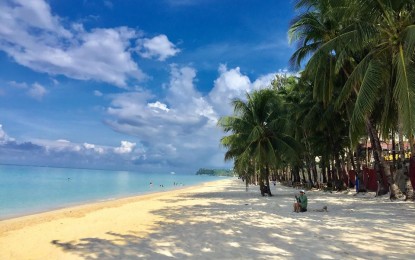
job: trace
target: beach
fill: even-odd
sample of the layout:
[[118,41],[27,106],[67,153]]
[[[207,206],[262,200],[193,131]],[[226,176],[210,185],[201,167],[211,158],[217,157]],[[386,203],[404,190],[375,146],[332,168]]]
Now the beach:
[[[250,186],[246,193],[244,183],[235,179],[227,179],[181,189],[85,205],[0,221],[0,259],[344,259],[413,259],[415,235],[415,204],[411,202],[390,202],[387,197],[376,197],[371,193],[355,195],[354,191],[340,192],[306,191],[309,201],[309,211],[304,213],[292,213],[293,196],[299,191],[279,184],[271,188],[274,197],[261,197],[257,186]],[[317,212],[324,206],[328,206],[328,212]]]

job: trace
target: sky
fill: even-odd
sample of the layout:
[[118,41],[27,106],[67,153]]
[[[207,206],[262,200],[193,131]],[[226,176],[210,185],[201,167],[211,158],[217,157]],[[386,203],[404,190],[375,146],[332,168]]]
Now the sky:
[[286,73],[289,67],[289,59],[295,48],[289,44],[287,32],[294,14],[292,1],[263,0],[75,0],[0,0],[0,164],[10,164],[139,171],[144,173],[165,172],[195,173],[199,168],[230,168],[233,162],[224,162],[224,150],[219,141],[225,134],[216,124],[220,117],[232,114],[231,99],[243,97],[252,90],[268,87],[276,73]]

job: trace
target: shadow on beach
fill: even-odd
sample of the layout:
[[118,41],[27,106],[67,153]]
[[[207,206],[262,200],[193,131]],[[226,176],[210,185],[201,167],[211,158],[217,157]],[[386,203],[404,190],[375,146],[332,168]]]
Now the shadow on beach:
[[[107,233],[112,239],[90,238],[83,238],[78,242],[66,242],[55,240],[50,243],[66,251],[86,259],[232,259],[381,259],[410,259],[415,235],[406,231],[414,217],[415,210],[412,204],[380,201],[375,198],[364,200],[342,194],[325,194],[321,192],[309,192],[310,203],[316,207],[320,205],[329,205],[329,212],[325,213],[320,212],[292,213],[292,207],[294,190],[279,186],[273,190],[274,197],[261,197],[258,190],[254,188],[247,192],[241,183],[233,181],[231,186],[224,187],[224,192],[186,193],[168,200],[172,206],[151,212],[167,221],[157,223],[158,229],[142,239],[133,229],[127,234],[114,233],[110,229]],[[174,202],[194,200],[193,205],[179,206]]]

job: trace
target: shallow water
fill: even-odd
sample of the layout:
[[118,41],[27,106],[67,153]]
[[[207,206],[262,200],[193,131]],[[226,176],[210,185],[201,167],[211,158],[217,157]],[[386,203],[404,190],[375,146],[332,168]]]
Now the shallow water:
[[150,174],[127,171],[116,171],[81,169],[39,167],[0,165],[0,219],[4,219],[24,215],[86,203],[106,200],[174,189],[210,181],[224,179],[220,177],[164,173],[156,174]]

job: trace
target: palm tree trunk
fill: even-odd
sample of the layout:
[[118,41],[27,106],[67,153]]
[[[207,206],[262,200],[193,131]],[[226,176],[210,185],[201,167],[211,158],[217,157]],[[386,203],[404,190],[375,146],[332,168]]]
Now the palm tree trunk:
[[302,182],[305,182],[306,180],[305,174],[304,167],[301,167],[302,178]]
[[356,175],[358,179],[359,186],[357,192],[366,192],[366,188],[365,184],[363,180],[363,172],[361,167],[361,163],[359,155],[359,147],[357,147],[356,150],[356,167],[355,169]]
[[332,171],[330,159],[327,164],[327,186],[331,188],[332,188]]
[[247,168],[247,171],[245,172],[245,176],[244,180],[245,178],[246,192],[248,192],[249,182],[250,182],[250,178],[249,175],[250,177],[249,172]]
[[369,120],[368,121],[366,125],[367,131],[369,135],[372,147],[372,150],[375,164],[374,166],[377,178],[378,188],[376,194],[377,196],[386,194],[388,192],[387,191],[384,187],[383,182],[382,171],[382,167],[380,161],[379,155],[381,151],[381,148],[379,138],[377,138],[377,134],[376,133],[376,138],[378,142],[375,141],[375,137],[373,133],[374,128]]
[[[357,169],[353,154],[352,149],[348,149],[348,156],[350,161],[351,167],[354,171],[356,175],[357,173]],[[348,188],[352,188],[351,184],[349,170],[351,169],[348,169],[347,174],[349,178]],[[358,160],[358,157],[356,153],[356,157]]]
[[309,152],[306,156],[307,172],[307,174],[308,180],[307,180],[311,188],[313,185],[312,171],[313,169],[312,164],[312,160],[311,156],[312,157],[310,153]]
[[314,158],[312,158],[312,166],[313,180],[313,184],[314,184],[313,186],[318,182],[318,175],[316,163]]
[[327,183],[328,182],[327,177],[326,166],[326,162],[323,156],[321,163],[322,175],[323,180],[322,181],[323,183]]
[[293,168],[292,175],[293,173],[293,181],[296,182],[300,182],[301,180],[299,173],[299,166],[297,165],[296,164]]
[[270,185],[269,179],[270,175],[270,170],[268,164],[266,167],[266,183],[269,197],[270,196],[272,196]]
[[400,158],[399,163],[402,164],[398,166],[398,169],[402,170],[406,178],[405,183],[405,200],[415,200],[415,196],[414,191],[411,180],[409,174],[409,167],[410,166],[405,163],[405,152],[403,138],[403,129],[402,124],[399,124],[398,132],[399,140],[399,148],[400,146],[399,154]]
[[335,158],[336,176],[336,188],[337,190],[341,190],[344,189],[342,174],[343,175],[341,164],[341,161],[339,152],[336,152],[335,154]]
[[[399,188],[396,184],[390,171],[390,167],[384,159],[382,155],[382,149],[380,144],[380,140],[376,130],[373,126],[373,124],[367,124],[368,129],[371,136],[372,145],[374,149],[375,165],[377,165],[376,169],[379,179],[378,179],[380,187],[383,187],[383,180],[381,174],[383,172],[388,183],[390,188],[390,199],[393,200],[397,199],[402,194]],[[384,194],[388,193],[386,191]],[[383,195],[383,191],[382,194],[377,195]]]

